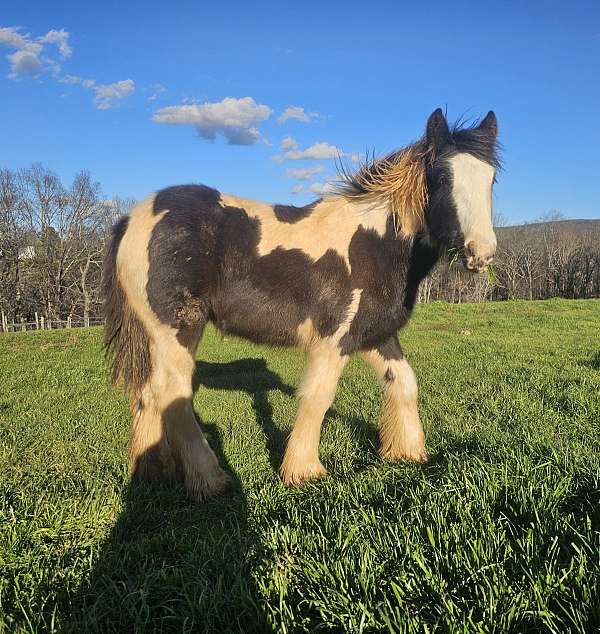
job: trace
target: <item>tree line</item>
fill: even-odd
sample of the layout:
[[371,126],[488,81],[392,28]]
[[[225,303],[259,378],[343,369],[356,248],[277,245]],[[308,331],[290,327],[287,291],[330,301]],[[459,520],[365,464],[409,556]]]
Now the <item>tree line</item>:
[[87,324],[102,317],[101,299],[99,294],[103,253],[114,221],[129,210],[134,201],[120,198],[105,199],[99,184],[93,181],[89,173],[85,171],[77,173],[69,185],[64,185],[56,174],[39,164],[34,164],[30,168],[19,170],[0,169],[0,308],[9,323],[32,322],[36,314],[50,324],[75,320]]
[[[21,170],[0,169],[0,308],[9,323],[32,322],[36,316],[52,324],[77,322],[87,324],[102,320],[102,304],[99,292],[103,254],[113,223],[133,206],[134,199],[104,198],[100,185],[85,170],[77,174],[69,185],[64,185],[56,174],[38,163]],[[537,224],[497,228],[498,248],[494,266],[486,275],[473,275],[465,271],[459,263],[442,262],[420,287],[419,301],[475,302],[484,300],[541,299],[552,297],[579,298],[600,297],[600,221],[563,221],[555,215]]]

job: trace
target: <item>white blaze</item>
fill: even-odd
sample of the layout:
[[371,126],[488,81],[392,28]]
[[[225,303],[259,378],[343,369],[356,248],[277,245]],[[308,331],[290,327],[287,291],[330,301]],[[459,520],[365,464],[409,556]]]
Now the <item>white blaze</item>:
[[496,239],[492,225],[492,185],[495,173],[495,169],[487,163],[478,159],[467,153],[460,153],[451,158],[449,162],[453,173],[453,186],[452,195],[456,206],[458,218],[466,243],[474,242],[478,249],[494,252],[496,247]]

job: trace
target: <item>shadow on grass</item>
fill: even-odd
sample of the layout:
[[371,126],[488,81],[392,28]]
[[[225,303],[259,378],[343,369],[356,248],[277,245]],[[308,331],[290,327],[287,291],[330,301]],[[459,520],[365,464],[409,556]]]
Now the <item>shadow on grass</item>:
[[262,426],[266,436],[270,463],[273,469],[277,471],[281,462],[287,434],[283,432],[273,423],[273,411],[268,399],[268,392],[276,390],[288,396],[294,396],[295,392],[292,387],[282,382],[281,378],[269,369],[265,360],[261,358],[247,358],[224,363],[214,363],[202,361],[197,361],[193,381],[194,393],[201,385],[210,389],[217,389],[246,392],[252,399],[252,405],[258,423]]
[[597,352],[592,358],[588,359],[581,360],[579,363],[580,365],[585,367],[589,367],[595,370],[600,370],[600,352]]
[[[181,486],[128,484],[123,496],[123,508],[96,561],[89,579],[70,603],[68,617],[61,620],[61,629],[70,632],[141,632],[146,631],[201,632],[262,632],[271,630],[264,616],[251,575],[252,553],[260,549],[259,539],[248,527],[247,501],[239,480],[224,454],[221,433],[216,425],[201,425],[221,465],[232,476],[233,484],[226,494],[201,505],[190,502]],[[239,390],[251,394],[257,418],[266,431],[272,463],[279,464],[284,438],[274,425],[267,392],[276,388],[291,396],[294,390],[268,369],[264,359],[245,359],[223,364],[198,362],[193,384],[195,392],[201,384],[208,388]]]
[[[123,494],[123,506],[118,518],[95,561],[89,578],[64,608],[59,619],[60,630],[71,632],[264,632],[272,630],[265,616],[267,598],[259,591],[253,573],[265,556],[264,545],[256,527],[250,525],[247,498],[223,451],[223,439],[218,425],[201,425],[222,466],[233,476],[233,487],[227,494],[203,504],[190,503],[182,486],[128,484]],[[272,466],[278,469],[286,437],[274,424],[268,393],[275,389],[291,396],[295,391],[269,369],[264,359],[258,358],[222,363],[197,362],[193,383],[194,392],[200,388],[242,391],[251,396],[257,420],[264,427]],[[369,462],[377,459],[377,428],[361,417],[352,417],[343,421],[351,427],[357,443]],[[475,454],[482,448],[476,443],[452,439],[424,470],[433,483],[447,471],[447,454],[465,450]],[[307,509],[322,503],[324,513],[331,512],[329,499],[309,495],[295,497],[281,517],[296,516],[292,510],[307,505]],[[394,503],[395,513],[401,504],[412,505],[411,498],[394,484],[392,494],[389,490],[381,499],[367,497],[370,506],[384,508],[390,495],[400,496]],[[82,544],[82,552],[88,553],[92,548]],[[327,417],[338,416],[331,409]],[[297,609],[304,615],[305,606]]]
[[[362,461],[365,467],[375,461],[379,460],[378,450],[379,446],[379,440],[378,427],[361,416],[354,416],[352,417],[343,417],[343,424],[347,426],[350,430],[354,440],[360,449],[359,453],[362,457]],[[326,416],[325,421],[329,418],[337,417],[340,415],[332,408]]]

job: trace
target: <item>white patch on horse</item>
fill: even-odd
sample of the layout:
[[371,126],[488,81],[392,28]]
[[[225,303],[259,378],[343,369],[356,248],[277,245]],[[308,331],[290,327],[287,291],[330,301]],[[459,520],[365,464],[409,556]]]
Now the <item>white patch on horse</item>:
[[344,319],[333,334],[331,338],[337,345],[339,342],[344,335],[348,333],[352,322],[357,314],[363,289],[356,288],[352,290],[352,299],[349,305]]
[[478,159],[467,153],[459,153],[449,160],[453,174],[453,185],[452,194],[457,211],[458,219],[467,245],[472,242],[482,254],[489,252],[493,254],[496,247],[496,239],[492,225],[492,185],[495,173],[495,169],[487,163]]
[[129,304],[145,326],[149,334],[160,332],[162,336],[177,332],[162,322],[150,307],[146,291],[149,271],[149,257],[148,246],[155,226],[170,210],[166,209],[155,215],[153,211],[154,194],[136,205],[130,216],[127,229],[121,241],[117,255],[116,262],[118,277]]
[[288,249],[299,249],[316,261],[329,250],[334,249],[345,261],[349,265],[348,249],[352,238],[359,226],[376,231],[378,235],[383,236],[385,232],[389,210],[388,206],[380,201],[375,202],[349,201],[340,196],[326,198],[315,205],[308,216],[294,223],[283,222],[277,219],[272,205],[251,200],[243,199],[227,194],[221,194],[221,205],[242,208],[249,217],[258,219],[261,224],[260,240],[256,250],[261,258],[279,248]]

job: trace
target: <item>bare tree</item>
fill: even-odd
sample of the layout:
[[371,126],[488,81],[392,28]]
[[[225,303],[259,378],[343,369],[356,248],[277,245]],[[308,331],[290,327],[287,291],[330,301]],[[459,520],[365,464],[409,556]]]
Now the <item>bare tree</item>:
[[[102,201],[100,186],[91,180],[89,173],[81,172],[76,175],[69,189],[65,188],[54,173],[37,164],[18,173],[18,179],[25,210],[24,217],[26,229],[35,239],[31,282],[39,286],[40,294],[44,297],[45,309],[49,319],[61,318],[72,313],[82,284],[89,299],[86,282],[90,267],[101,251],[101,239],[106,209]],[[85,309],[89,313],[89,300]]]
[[21,227],[20,219],[23,209],[23,202],[13,173],[5,169],[0,169],[0,305],[5,313],[12,314],[16,319],[21,313],[22,285],[20,273],[20,254],[24,245],[24,233]]

